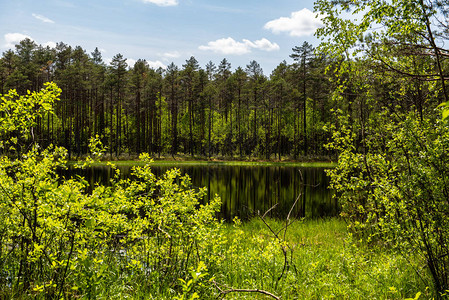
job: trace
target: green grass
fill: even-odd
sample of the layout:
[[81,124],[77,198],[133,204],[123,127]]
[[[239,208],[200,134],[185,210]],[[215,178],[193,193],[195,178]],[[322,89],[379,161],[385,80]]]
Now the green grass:
[[[404,257],[386,249],[376,248],[359,248],[348,242],[348,234],[345,223],[337,218],[327,220],[313,220],[302,222],[296,222],[287,229],[286,241],[290,248],[288,252],[289,268],[280,279],[284,265],[284,256],[279,243],[264,223],[258,219],[239,225],[225,225],[224,230],[225,241],[221,244],[222,260],[214,267],[210,269],[210,273],[215,275],[216,281],[233,288],[262,289],[270,292],[284,299],[393,299],[413,298],[420,291],[426,299],[432,296],[427,288],[432,283],[427,274],[422,274],[424,281],[419,278],[413,268]],[[225,299],[269,299],[261,294],[232,293],[227,295]],[[268,224],[276,231],[282,229],[283,223],[269,219]],[[423,266],[416,260],[417,266]]]
[[[337,218],[322,220],[295,221],[287,230],[286,239],[289,267],[281,277],[284,266],[284,257],[280,243],[269,229],[259,218],[240,224],[223,224],[221,239],[216,241],[216,245],[208,257],[206,262],[208,269],[206,274],[204,270],[195,274],[205,274],[200,280],[194,281],[192,276],[186,276],[186,282],[192,279],[193,289],[181,299],[190,299],[194,292],[198,293],[200,299],[274,299],[260,293],[230,292],[222,298],[216,284],[223,290],[236,289],[257,289],[269,292],[284,300],[289,299],[401,299],[414,298],[421,292],[420,300],[433,298],[430,278],[422,268],[423,262],[411,256],[411,265],[404,257],[385,248],[369,247],[357,247],[349,241],[349,235],[344,222]],[[140,291],[137,298],[154,299],[173,299],[174,295],[180,295],[179,291],[174,294],[168,287],[151,294]],[[283,222],[269,219],[267,223],[276,232],[281,229],[279,236],[283,236]],[[420,279],[413,267],[420,267]],[[197,271],[191,269],[191,274]]]
[[[108,281],[98,279],[95,287],[98,291],[96,299],[191,299],[195,292],[201,299],[274,299],[260,293],[249,293],[231,292],[220,298],[219,286],[222,290],[237,289],[257,289],[269,292],[284,300],[291,299],[401,299],[414,298],[418,293],[422,293],[420,299],[429,299],[433,298],[430,278],[423,268],[423,262],[411,255],[408,262],[404,257],[385,248],[371,247],[358,247],[349,242],[349,234],[343,221],[337,218],[316,220],[296,221],[288,227],[285,240],[282,245],[269,228],[276,232],[283,240],[285,222],[270,219],[266,220],[268,226],[259,218],[244,223],[223,224],[212,247],[206,250],[201,257],[192,257],[192,260],[200,259],[206,263],[208,270],[191,268],[185,270],[184,285],[190,284],[191,289],[184,288],[181,279],[177,286],[164,281],[164,274],[153,272],[139,275],[130,273],[120,269],[106,269]],[[287,248],[289,269],[283,272],[285,262],[282,246]],[[36,298],[32,295],[21,297],[27,299]],[[420,279],[414,268],[419,268]]]
[[[433,298],[430,278],[422,268],[424,263],[411,256],[412,265],[402,256],[387,249],[374,247],[357,247],[349,242],[349,235],[344,222],[337,218],[323,220],[296,221],[287,230],[286,241],[289,247],[288,254],[289,269],[280,278],[284,265],[284,257],[280,244],[269,229],[259,218],[240,224],[223,224],[222,239],[216,241],[216,246],[207,259],[208,271],[202,279],[192,282],[193,288],[183,299],[192,299],[193,291],[199,294],[199,299],[274,299],[268,296],[255,292],[250,293],[232,292],[221,298],[216,283],[222,290],[237,289],[257,289],[269,292],[283,299],[412,299],[421,292],[420,300]],[[173,299],[174,295],[168,287],[150,295],[144,291],[140,291],[137,298],[154,299]],[[282,236],[284,223],[276,220],[266,220],[270,227]],[[420,267],[420,279],[413,267]],[[194,276],[186,276],[186,282]],[[196,274],[205,274],[204,270]]]

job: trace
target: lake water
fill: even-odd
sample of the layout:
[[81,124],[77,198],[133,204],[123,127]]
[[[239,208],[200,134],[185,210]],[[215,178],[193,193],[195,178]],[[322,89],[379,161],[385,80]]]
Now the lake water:
[[[298,202],[292,211],[291,217],[298,217],[315,218],[338,215],[338,206],[335,199],[332,199],[332,191],[328,190],[329,179],[325,173],[325,168],[313,167],[250,166],[196,165],[183,165],[175,167],[180,169],[182,173],[186,173],[191,177],[193,187],[207,187],[207,196],[201,201],[205,201],[217,194],[222,198],[222,205],[220,217],[229,221],[235,216],[245,219],[264,213],[277,203],[275,208],[269,212],[269,216],[277,218],[285,218],[288,214],[295,201],[299,196]],[[95,183],[107,184],[112,173],[109,167],[101,166],[82,170],[70,168],[62,172],[64,176],[69,177],[75,174],[83,176],[92,187]],[[151,168],[155,175],[159,176],[169,169],[176,166],[155,166]],[[128,177],[131,172],[131,166],[119,166],[122,177]]]

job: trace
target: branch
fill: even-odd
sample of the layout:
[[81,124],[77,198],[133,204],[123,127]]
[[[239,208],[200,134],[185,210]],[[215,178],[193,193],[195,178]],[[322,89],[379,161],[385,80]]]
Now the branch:
[[[283,244],[286,240],[286,234],[288,226],[292,223],[289,222],[291,213],[296,205],[301,196],[301,194],[299,194],[299,195],[296,199],[289,212],[286,219],[285,226],[279,232],[275,232],[271,227],[265,220],[264,218],[268,212],[275,208],[277,204],[276,204],[272,207],[262,216],[258,215],[259,217],[262,221],[272,233],[277,240],[280,246],[284,256],[284,262],[283,269],[281,273],[276,282],[276,289],[280,280],[281,280],[285,273],[289,268],[287,248],[293,253],[293,250],[288,243]],[[281,238],[278,234],[283,230],[284,230],[283,237]],[[295,273],[296,271],[296,266],[292,263],[292,264],[295,269]],[[300,172],[302,178],[302,174],[300,170]]]
[[[385,44],[393,46],[402,46],[407,48],[408,49],[417,49],[434,50],[434,48],[433,47],[421,44],[416,44],[400,42],[390,41],[386,41]],[[449,50],[439,47],[436,48],[441,52],[446,52],[445,55],[449,55]],[[430,42],[427,36],[423,35],[418,32],[416,32],[428,41]],[[375,43],[373,44],[380,45],[380,43],[379,43]],[[434,55],[436,54],[431,54]]]
[[[420,75],[422,74],[413,74],[403,71],[400,70],[394,67],[390,64],[388,63],[379,56],[371,56],[376,59],[377,59],[389,69],[402,75],[409,77],[415,78],[422,81],[438,81],[442,79],[440,78],[434,78],[436,77],[440,77],[440,75],[436,74]],[[449,78],[449,77],[444,77],[443,76],[444,80],[448,80]]]
[[286,223],[284,231],[284,240],[286,239],[286,235],[287,229],[289,225],[290,216],[293,210],[296,205],[302,194],[300,193],[296,199],[289,212],[286,219]]
[[277,203],[275,204],[263,214],[262,219],[273,209],[279,204]]
[[219,297],[231,293],[235,292],[238,293],[258,293],[266,295],[278,300],[282,299],[281,298],[267,291],[258,289],[241,289],[229,288],[225,290],[221,289],[217,282],[213,280],[212,282],[213,282],[215,286],[220,292],[220,293]]

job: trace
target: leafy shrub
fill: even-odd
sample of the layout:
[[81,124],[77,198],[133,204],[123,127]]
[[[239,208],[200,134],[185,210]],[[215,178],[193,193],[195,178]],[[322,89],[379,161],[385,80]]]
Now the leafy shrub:
[[[117,175],[109,187],[96,186],[91,193],[86,192],[86,182],[80,178],[71,179],[59,178],[56,169],[65,165],[66,149],[54,147],[42,150],[33,143],[31,150],[13,160],[3,156],[0,161],[0,271],[0,298],[19,297],[71,298],[76,297],[97,298],[132,294],[144,290],[147,294],[163,292],[176,295],[176,290],[181,290],[179,278],[186,278],[189,269],[198,265],[200,260],[212,262],[203,254],[212,247],[220,226],[214,216],[220,205],[220,201],[217,197],[204,206],[198,202],[204,195],[204,189],[192,189],[189,176],[181,176],[180,171],[175,169],[169,171],[161,178],[156,178],[150,167],[151,161],[147,154],[141,157],[148,164],[133,169],[133,179],[119,180]],[[11,119],[18,124],[0,124],[1,135],[18,134],[26,141],[35,119],[24,114]],[[51,84],[37,96],[30,94],[22,99],[32,107],[43,98],[50,103],[58,98],[57,86]],[[14,109],[14,99],[2,97],[3,102],[0,108]],[[101,144],[92,139],[93,152],[101,153]],[[29,122],[26,126],[20,127],[21,122]],[[18,106],[25,104],[16,101]]]
[[334,140],[330,146],[340,151],[338,167],[330,171],[332,188],[336,189],[342,208],[342,215],[349,220],[349,225],[357,238],[370,242],[380,242],[399,250],[403,253],[415,253],[421,256],[432,276],[436,290],[442,294],[449,289],[449,201],[449,127],[439,120],[424,119],[420,120],[411,114],[394,121],[378,120],[383,125],[373,129],[366,142],[366,154],[358,152],[354,145],[355,134],[345,126],[334,134]]

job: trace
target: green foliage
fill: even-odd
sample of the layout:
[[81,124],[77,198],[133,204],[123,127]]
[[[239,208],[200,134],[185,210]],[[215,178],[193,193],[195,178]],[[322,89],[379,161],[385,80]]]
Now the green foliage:
[[[243,223],[226,224],[223,230],[225,239],[218,249],[223,257],[219,264],[208,268],[210,274],[214,274],[215,281],[232,288],[262,289],[269,291],[284,299],[396,299],[413,298],[420,291],[423,299],[433,298],[432,290],[426,289],[425,281],[429,282],[429,277],[418,278],[413,267],[421,267],[420,263],[412,253],[409,258],[414,265],[409,264],[405,258],[381,247],[358,247],[348,241],[349,237],[345,221],[338,219],[297,221],[288,228],[285,240],[293,249],[293,255],[290,262],[292,266],[286,273],[276,289],[276,282],[283,269],[284,257],[278,242],[266,225],[259,218]],[[240,294],[227,294],[226,299],[259,299],[256,294]],[[285,222],[267,219],[268,224],[276,233],[285,226]]]
[[[81,178],[59,178],[57,168],[65,166],[66,149],[52,146],[42,151],[37,145],[14,160],[4,157],[0,158],[0,298],[85,298],[89,299],[104,298],[211,299],[219,294],[216,283],[243,289],[263,289],[281,295],[283,299],[298,298],[325,298],[329,297],[352,298],[372,297],[391,298],[419,297],[419,292],[433,295],[421,285],[403,259],[377,249],[364,250],[345,244],[346,228],[340,220],[308,222],[291,225],[281,240],[272,234],[284,229],[285,224],[268,219],[270,232],[265,224],[255,221],[243,225],[237,218],[232,225],[223,225],[214,218],[221,200],[217,197],[206,204],[200,204],[206,190],[191,187],[190,177],[173,168],[158,179],[151,171],[151,156],[145,153],[140,156],[142,164],[134,167],[130,179],[120,180],[118,169],[111,163],[116,174],[109,187],[97,186],[87,193],[87,183]],[[444,150],[449,139],[449,129],[442,126],[433,140],[427,140],[426,130],[431,130],[431,123],[426,127],[412,120],[408,123],[412,134],[391,127],[391,135],[412,145],[416,138],[433,150],[429,155],[429,165],[437,165],[437,157],[444,162]],[[437,208],[431,218],[422,218],[428,229],[425,233],[430,239],[435,232],[444,233],[445,219]],[[101,156],[105,149],[97,136],[91,139],[91,155]],[[400,186],[410,192],[421,186],[420,194],[428,192],[426,182],[416,173],[416,186]],[[353,137],[347,129],[336,141],[343,152]],[[388,236],[395,232],[385,216],[383,235]],[[285,247],[291,249],[289,267],[285,269]],[[234,294],[236,299],[254,299],[254,294]],[[438,186],[429,190],[438,197]],[[432,167],[422,167],[421,171],[432,172]],[[25,134],[27,129],[19,127],[18,134]],[[355,148],[350,147],[347,156],[351,157]],[[418,160],[409,159],[409,163],[418,164]],[[396,149],[392,138],[391,153]],[[427,155],[422,148],[418,155]],[[412,224],[412,216],[405,219]],[[410,260],[418,258],[412,253]]]
[[366,154],[358,153],[353,145],[354,135],[343,126],[340,130],[334,133],[334,142],[332,146],[340,150],[338,166],[329,172],[332,178],[331,187],[336,190],[342,209],[342,215],[350,221],[349,226],[355,234],[356,239],[372,243],[384,243],[404,253],[417,253],[426,264],[434,280],[436,290],[441,292],[447,289],[449,274],[446,267],[449,263],[449,253],[447,249],[449,232],[449,207],[447,202],[448,196],[449,157],[447,151],[449,144],[449,129],[442,121],[425,119],[421,122],[411,113],[399,122],[391,122],[374,131],[367,142],[369,150]]
[[193,292],[196,285],[200,288],[204,288],[205,286],[203,282],[204,278],[208,276],[207,268],[205,264],[200,260],[196,269],[192,269],[190,272],[191,279],[186,280],[179,278],[182,285],[182,294],[178,297],[174,297],[175,300],[188,300],[201,299],[197,292]]
[[[141,155],[146,165],[134,167],[131,180],[119,180],[117,175],[109,187],[98,186],[90,193],[86,192],[86,184],[81,178],[63,179],[58,177],[56,169],[64,166],[67,151],[62,148],[50,147],[41,151],[36,146],[13,161],[4,156],[0,161],[0,291],[0,298],[19,297],[71,298],[75,297],[98,298],[119,293],[125,295],[135,290],[146,290],[151,293],[163,289],[176,291],[179,287],[178,278],[185,278],[187,270],[198,263],[200,259],[207,263],[214,261],[203,254],[214,247],[220,226],[214,216],[221,205],[218,197],[203,205],[198,203],[204,194],[204,189],[195,190],[191,187],[190,178],[181,175],[179,170],[170,170],[161,178],[156,178],[151,172],[149,155]],[[17,111],[17,116],[10,116],[18,124],[30,124],[34,118],[29,110],[29,116]],[[92,154],[102,154],[104,150],[98,137],[91,140]],[[37,107],[46,95],[28,97],[28,107]],[[27,132],[27,126],[12,126],[1,124],[4,131],[19,130],[20,135]],[[54,92],[58,90],[55,85],[50,85]]]
[[342,216],[346,218],[356,241],[370,244],[379,244],[404,254],[415,253],[432,277],[435,289],[441,296],[449,287],[449,257],[447,236],[449,228],[447,183],[448,171],[448,127],[439,117],[437,107],[442,107],[443,120],[448,117],[447,108],[448,97],[445,74],[449,66],[445,56],[443,27],[434,24],[441,24],[447,13],[446,5],[434,0],[363,1],[325,1],[317,0],[315,10],[322,15],[325,26],[317,31],[317,35],[323,39],[320,50],[341,61],[336,74],[334,100],[343,109],[337,113],[338,122],[332,126],[333,138],[329,145],[331,150],[338,152],[338,167],[330,172],[332,184],[342,208]]
[[[318,121],[327,123],[328,95],[329,86],[323,74],[326,59],[311,56],[311,47],[306,47],[307,62],[301,69],[297,63],[289,64],[282,62],[270,76],[265,76],[259,64],[254,60],[249,63],[246,69],[238,68],[233,72],[230,63],[224,58],[217,69],[211,61],[204,71],[193,56],[180,68],[171,63],[166,70],[151,68],[145,60],[139,58],[133,66],[128,64],[122,54],[115,55],[109,64],[105,64],[98,49],[89,55],[81,46],[72,47],[61,42],[53,48],[40,46],[26,38],[14,50],[5,51],[0,58],[0,83],[2,92],[14,88],[22,95],[28,90],[37,92],[50,78],[64,89],[53,115],[39,116],[32,131],[34,136],[33,140],[45,148],[51,144],[63,146],[68,150],[69,159],[84,157],[89,153],[89,138],[98,135],[108,148],[109,159],[120,159],[138,156],[142,152],[156,153],[160,156],[169,154],[173,156],[187,154],[191,156],[212,157],[252,157],[270,159],[275,154],[280,159],[292,156],[296,159],[302,148],[311,148],[310,154],[325,156],[322,146],[328,137],[315,134],[318,130]],[[313,98],[313,108],[309,104],[305,110],[301,100]],[[301,123],[300,115],[308,119]],[[4,152],[17,150],[5,148]],[[308,117],[312,109],[312,118]]]
[[442,109],[442,120],[447,122],[447,121],[449,117],[449,104],[448,102],[444,102],[439,105],[439,107],[443,108]]
[[48,296],[77,295],[93,298],[111,290],[108,282],[116,282],[117,275],[126,278],[126,285],[137,289],[137,284],[154,288],[154,276],[158,277],[161,284],[176,287],[178,278],[184,276],[184,271],[202,257],[205,249],[211,247],[219,226],[213,217],[220,204],[219,198],[214,199],[210,204],[198,206],[198,200],[203,196],[204,190],[195,191],[190,188],[189,177],[181,176],[179,170],[170,170],[160,179],[155,178],[148,165],[135,168],[133,173],[134,181],[122,180],[107,188],[102,186],[95,188],[90,195],[84,191],[86,185],[81,181],[73,179],[61,181],[54,172],[66,152],[60,148],[44,150],[39,154],[36,148],[15,162],[4,158],[0,165],[0,201],[2,220],[0,225],[2,230],[0,259],[4,272],[0,277],[5,287],[1,292],[5,295],[36,293]]
[[6,94],[1,96],[0,101],[0,137],[3,141],[1,147],[7,150],[15,150],[15,147],[20,146],[30,140],[34,142],[34,129],[37,119],[53,111],[53,105],[60,95],[61,91],[54,83],[46,83],[41,91],[37,92],[31,92],[28,90],[26,95],[19,95],[16,90],[11,90]]

